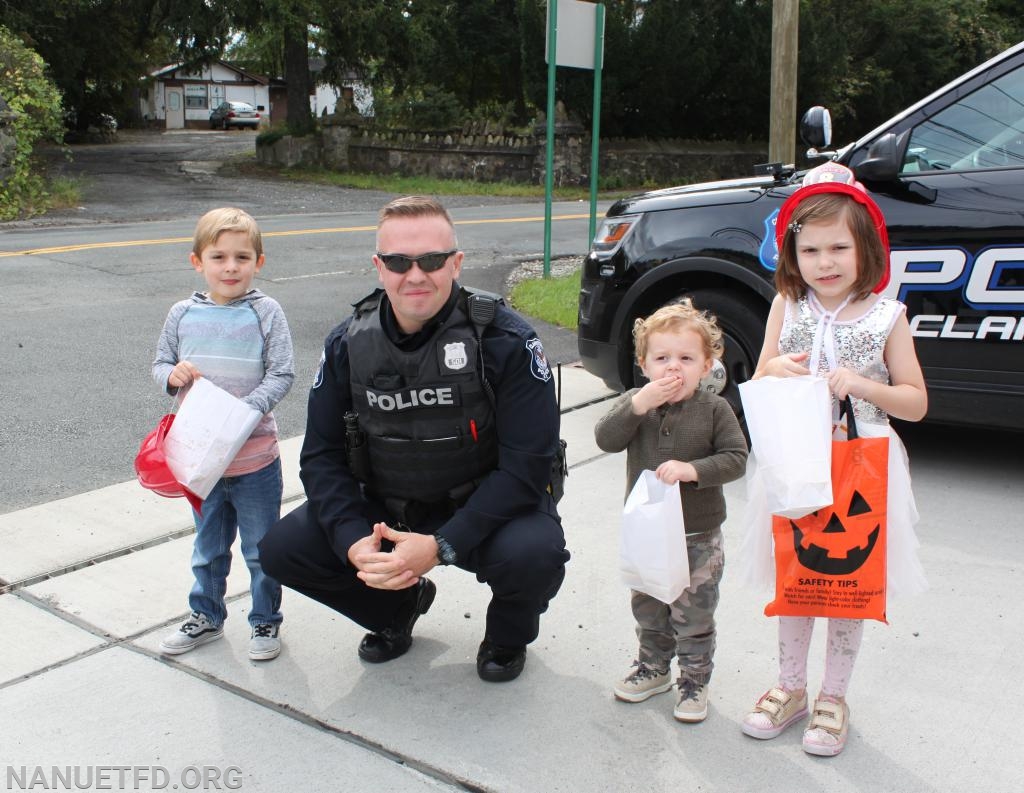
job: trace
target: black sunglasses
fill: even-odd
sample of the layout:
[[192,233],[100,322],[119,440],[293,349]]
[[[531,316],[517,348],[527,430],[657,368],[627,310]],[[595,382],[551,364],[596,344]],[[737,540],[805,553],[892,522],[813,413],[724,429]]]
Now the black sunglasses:
[[410,270],[414,262],[418,263],[420,269],[426,273],[434,272],[442,268],[450,257],[458,251],[451,250],[446,252],[431,252],[412,257],[402,254],[393,253],[389,254],[377,252],[377,255],[388,271],[398,274],[404,274]]

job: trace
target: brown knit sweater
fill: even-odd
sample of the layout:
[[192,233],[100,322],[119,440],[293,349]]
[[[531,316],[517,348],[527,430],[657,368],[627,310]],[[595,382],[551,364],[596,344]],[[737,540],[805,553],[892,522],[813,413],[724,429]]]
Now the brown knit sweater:
[[621,396],[595,427],[596,444],[606,452],[627,451],[627,496],[644,469],[654,470],[667,459],[692,463],[698,473],[698,482],[680,483],[686,534],[695,534],[717,529],[725,520],[726,508],[722,484],[743,477],[748,452],[745,439],[733,410],[723,398],[711,393],[698,391],[689,399],[673,405],[665,405],[640,416],[633,414],[631,398],[640,389],[632,389]]

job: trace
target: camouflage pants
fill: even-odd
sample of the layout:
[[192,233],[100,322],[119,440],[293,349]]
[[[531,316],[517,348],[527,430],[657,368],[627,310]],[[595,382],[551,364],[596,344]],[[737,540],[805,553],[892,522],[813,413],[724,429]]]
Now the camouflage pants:
[[688,679],[698,685],[706,685],[711,677],[716,640],[715,610],[719,601],[719,587],[724,567],[723,539],[721,529],[687,537],[691,584],[674,603],[666,604],[641,592],[631,591],[632,610],[637,623],[636,631],[639,642],[639,660],[653,668],[667,671],[674,655],[678,656],[680,680]]

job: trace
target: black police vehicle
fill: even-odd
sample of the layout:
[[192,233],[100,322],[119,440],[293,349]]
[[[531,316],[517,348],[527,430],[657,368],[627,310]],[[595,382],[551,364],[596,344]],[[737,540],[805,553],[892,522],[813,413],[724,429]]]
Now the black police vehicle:
[[[891,280],[884,294],[903,301],[929,389],[929,421],[1024,430],[1024,41],[945,86],[850,145],[834,151],[809,150],[809,157],[829,157],[851,168],[884,212],[891,242]],[[640,372],[633,366],[632,321],[685,294],[718,317],[726,339],[724,396],[739,410],[736,385],[751,376],[762,344],[764,323],[774,292],[772,280],[777,254],[773,224],[781,204],[799,185],[803,173],[782,165],[765,165],[755,177],[653,191],[618,201],[607,211],[583,266],[579,306],[578,346],[583,366],[617,391],[639,382]],[[813,107],[801,121],[801,138],[811,147],[828,147],[831,134],[828,111]]]

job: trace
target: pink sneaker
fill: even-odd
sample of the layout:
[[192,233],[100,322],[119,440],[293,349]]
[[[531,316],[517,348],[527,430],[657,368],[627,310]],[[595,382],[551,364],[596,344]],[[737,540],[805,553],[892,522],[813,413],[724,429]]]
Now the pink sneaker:
[[744,719],[741,728],[746,735],[759,739],[770,739],[776,737],[792,724],[808,715],[806,691],[798,698],[780,688],[776,687],[766,692],[758,701],[754,709]]
[[849,709],[845,702],[838,702],[819,696],[814,704],[812,718],[804,733],[802,743],[804,751],[810,754],[820,756],[834,756],[839,754],[844,748],[848,732]]

